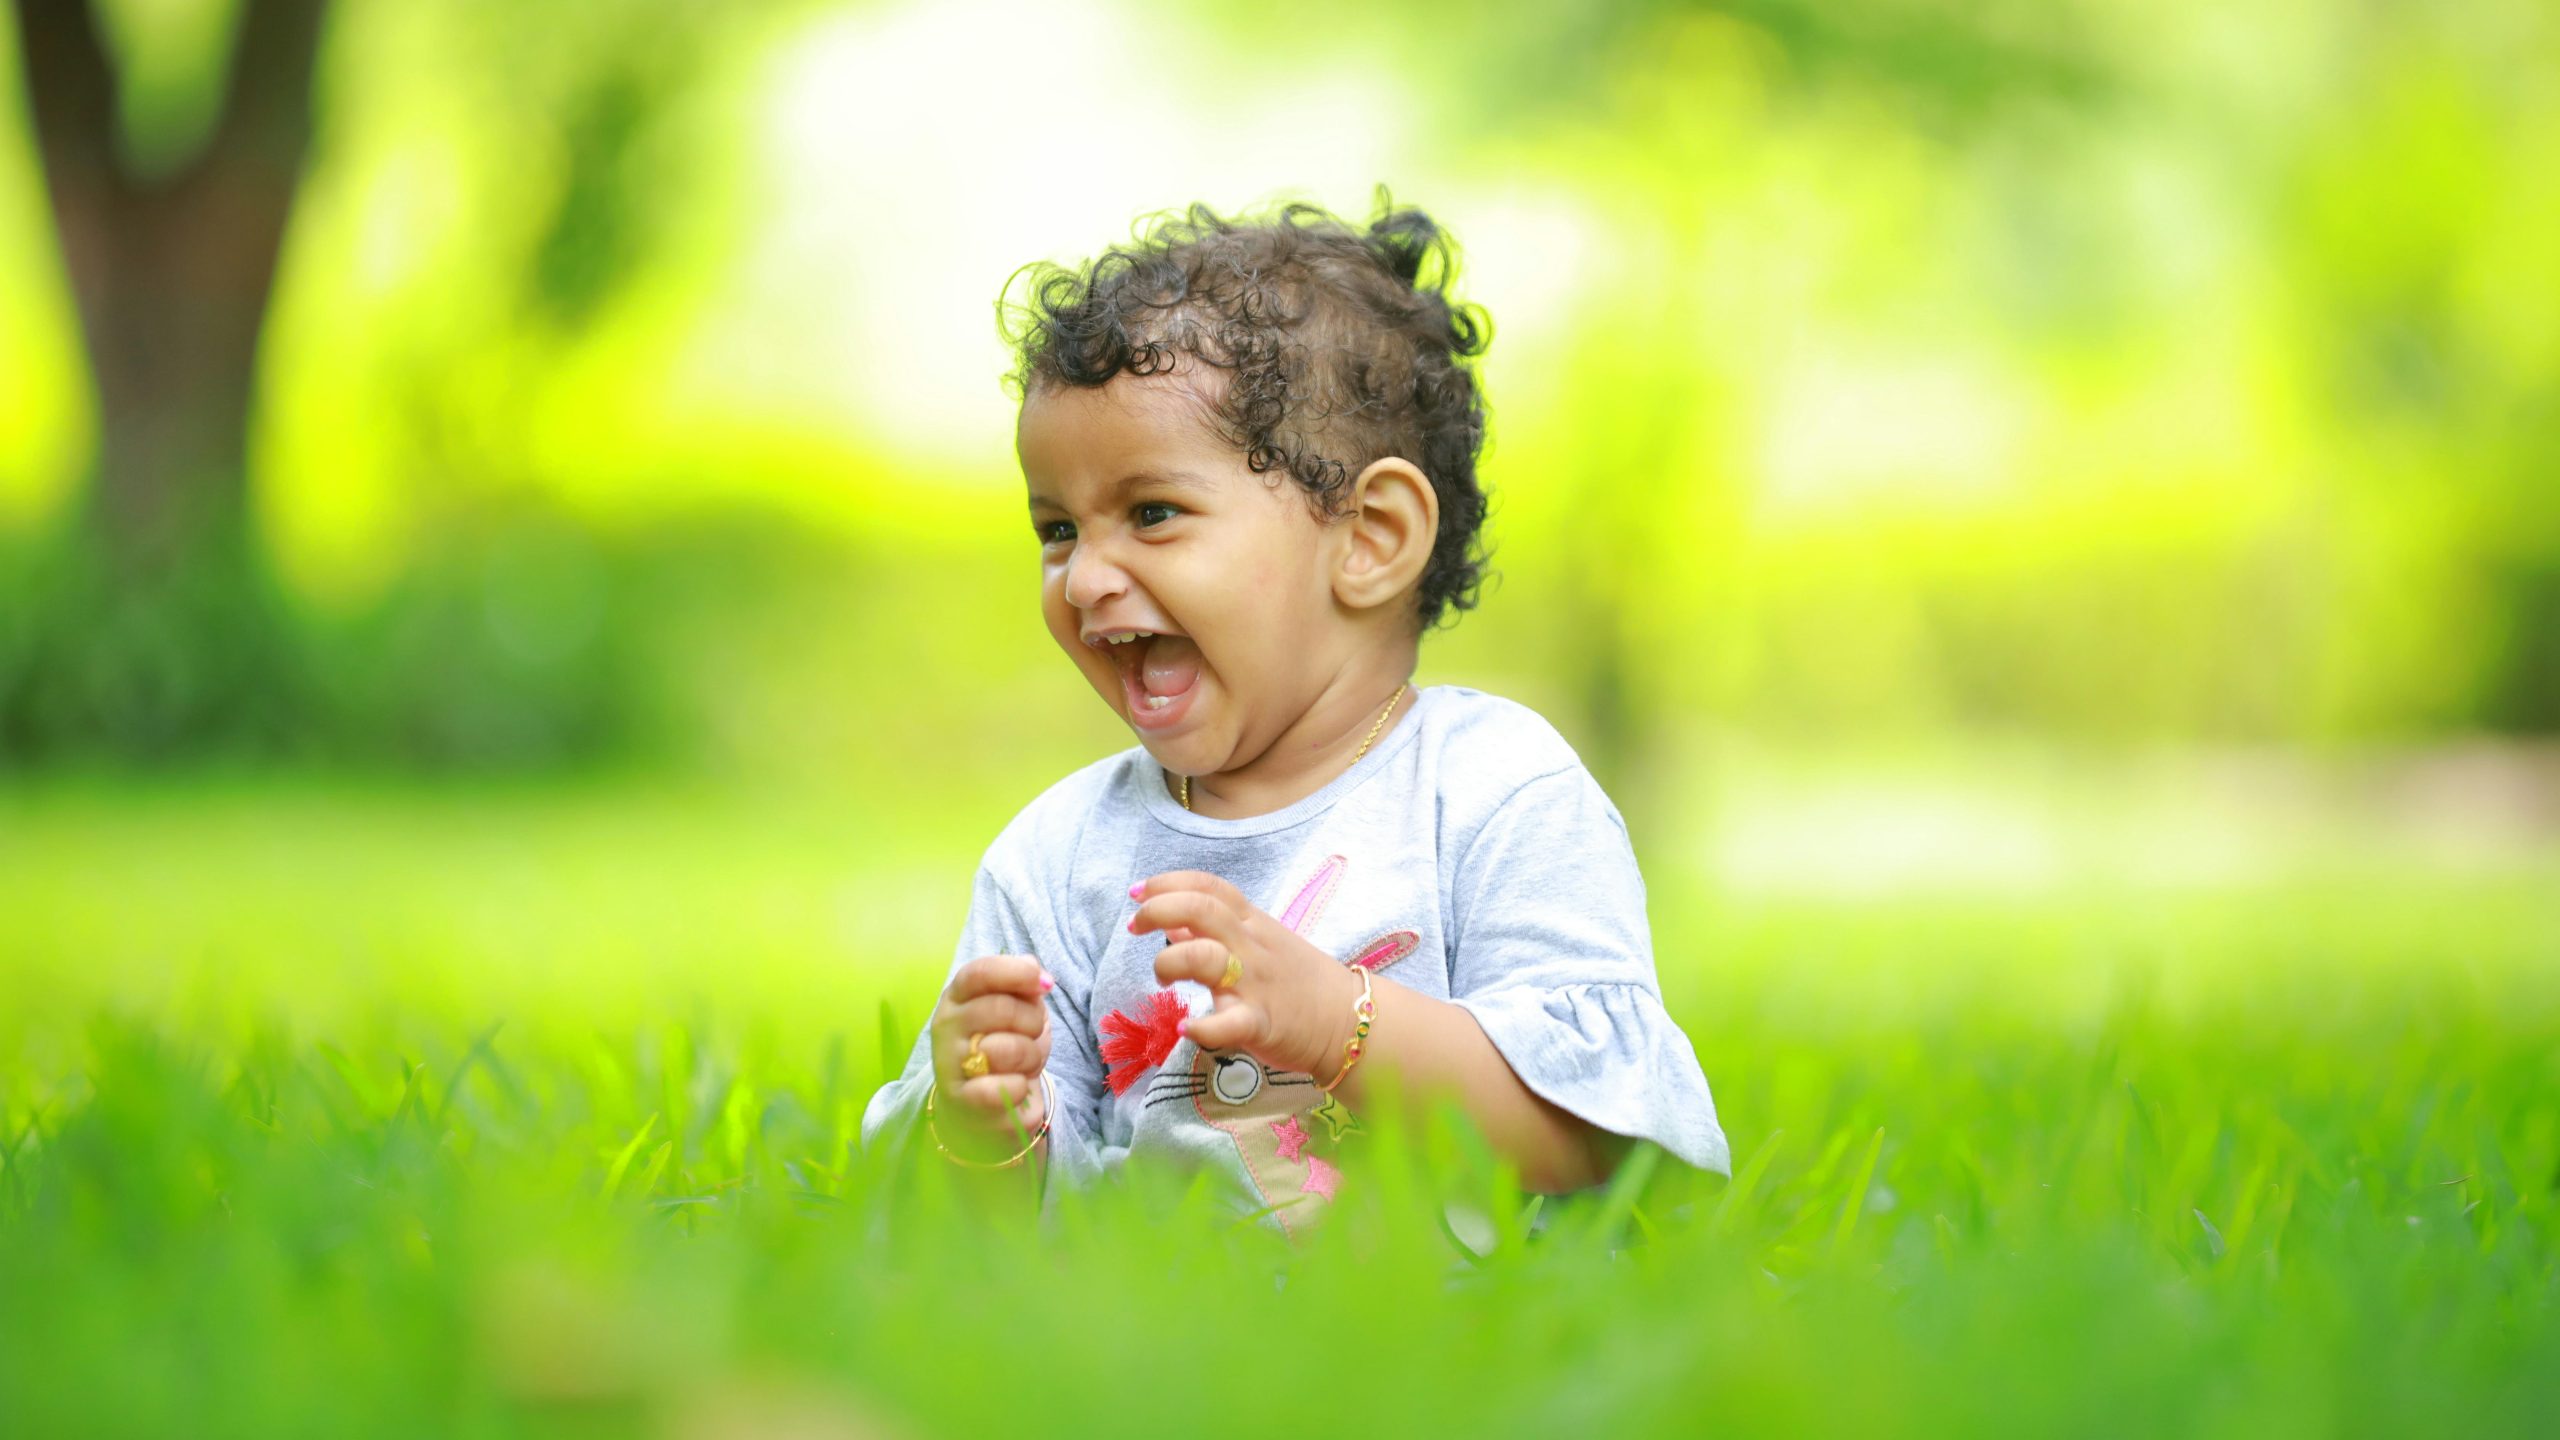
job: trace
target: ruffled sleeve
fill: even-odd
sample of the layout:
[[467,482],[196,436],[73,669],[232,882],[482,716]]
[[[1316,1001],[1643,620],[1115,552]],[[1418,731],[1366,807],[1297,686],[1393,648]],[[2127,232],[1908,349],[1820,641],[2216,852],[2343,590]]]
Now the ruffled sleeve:
[[1529,782],[1506,799],[1469,842],[1453,877],[1451,895],[1451,999],[1471,1013],[1528,1089],[1604,1131],[1656,1143],[1689,1165],[1729,1174],[1729,1150],[1696,1050],[1663,1006],[1651,948],[1642,881],[1621,818],[1586,770],[1577,765]]
[[[1018,905],[991,857],[975,876],[970,910],[955,950],[951,971],[972,958],[993,954],[1024,954],[1038,958],[1058,984],[1048,997],[1052,1047],[1047,1071],[1055,1086],[1057,1103],[1047,1144],[1048,1166],[1044,1189],[1048,1198],[1100,1177],[1099,1119],[1102,1070],[1092,1045],[1091,1028],[1080,1011],[1092,991],[1088,962],[1059,939],[1053,916]],[[865,1107],[861,1131],[866,1149],[931,1143],[923,1135],[922,1110],[933,1079],[929,1048],[931,1011],[948,981],[949,971],[926,1005],[926,1028],[920,1031],[900,1076],[877,1091]]]

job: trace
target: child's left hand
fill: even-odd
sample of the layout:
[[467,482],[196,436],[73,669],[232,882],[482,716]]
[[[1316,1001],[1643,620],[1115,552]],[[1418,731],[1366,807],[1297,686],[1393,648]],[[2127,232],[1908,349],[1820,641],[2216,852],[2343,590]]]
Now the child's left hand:
[[[1327,1079],[1350,1033],[1359,985],[1349,968],[1253,905],[1230,883],[1206,872],[1184,871],[1155,875],[1131,891],[1142,901],[1128,928],[1133,935],[1163,930],[1169,942],[1153,966],[1160,983],[1189,979],[1212,988],[1214,1012],[1186,1021],[1183,1032],[1204,1050],[1241,1050],[1268,1066]],[[1241,973],[1232,988],[1219,988],[1231,953],[1241,961]]]

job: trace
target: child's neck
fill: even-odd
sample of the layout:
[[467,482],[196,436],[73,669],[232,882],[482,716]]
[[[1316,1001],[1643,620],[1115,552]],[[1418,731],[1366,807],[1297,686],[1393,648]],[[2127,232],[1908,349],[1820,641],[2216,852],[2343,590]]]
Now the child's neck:
[[[1408,653],[1390,666],[1379,666],[1335,683],[1268,747],[1244,765],[1190,781],[1189,809],[1212,818],[1241,819],[1272,813],[1307,798],[1352,768],[1355,758],[1374,751],[1418,701],[1408,681],[1415,657]],[[1167,774],[1169,791],[1180,796],[1181,779]]]

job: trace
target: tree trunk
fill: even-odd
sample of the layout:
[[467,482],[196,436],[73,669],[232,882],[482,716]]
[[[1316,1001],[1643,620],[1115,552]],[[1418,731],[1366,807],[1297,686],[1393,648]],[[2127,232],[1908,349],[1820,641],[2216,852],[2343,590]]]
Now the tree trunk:
[[245,450],[260,335],[311,132],[311,75],[326,0],[243,0],[220,117],[200,151],[173,174],[138,175],[123,157],[114,66],[87,0],[13,0],[36,139],[98,403],[99,445],[86,505],[0,639],[0,755],[86,755],[132,761],[184,758],[222,749],[270,752],[292,743],[302,722],[296,647],[250,523]]
[[50,200],[99,401],[100,445],[87,520],[114,576],[141,583],[202,562],[206,548],[229,549],[247,542],[245,448],[260,333],[309,138],[311,76],[326,0],[244,0],[222,116],[198,157],[172,176],[149,180],[133,174],[119,153],[115,71],[87,0],[16,0],[30,103]]

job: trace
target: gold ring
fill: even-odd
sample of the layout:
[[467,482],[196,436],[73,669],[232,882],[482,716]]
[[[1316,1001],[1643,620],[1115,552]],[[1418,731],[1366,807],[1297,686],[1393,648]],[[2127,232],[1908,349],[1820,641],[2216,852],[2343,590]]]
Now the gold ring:
[[1221,989],[1231,989],[1240,982],[1243,971],[1243,966],[1240,956],[1229,950],[1226,957],[1225,966],[1221,976],[1214,988]]
[[981,1049],[982,1034],[972,1034],[969,1038],[969,1050],[960,1067],[963,1076],[970,1079],[985,1077],[990,1072],[990,1062]]

